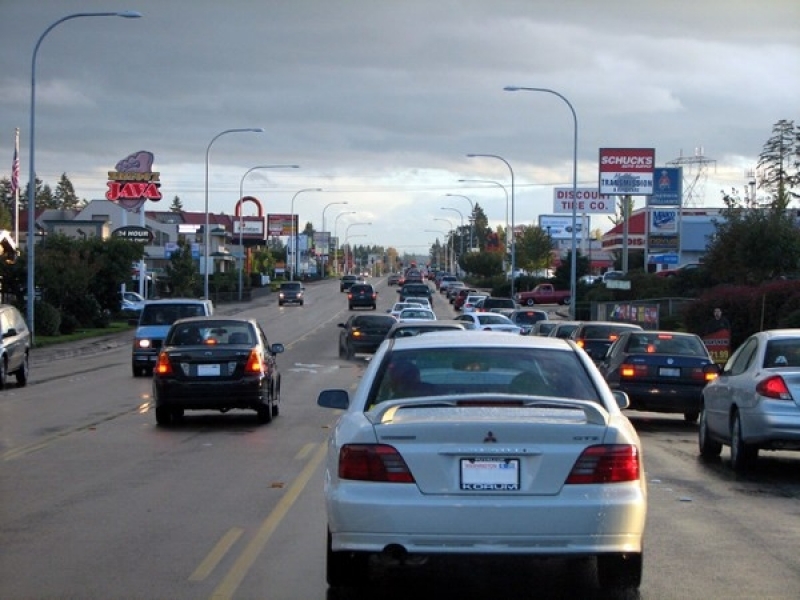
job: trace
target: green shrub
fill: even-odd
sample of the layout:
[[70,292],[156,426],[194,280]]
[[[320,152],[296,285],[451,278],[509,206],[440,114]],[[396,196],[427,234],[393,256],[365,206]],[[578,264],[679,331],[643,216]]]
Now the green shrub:
[[68,335],[73,333],[79,328],[80,324],[78,318],[71,314],[64,314],[62,318],[59,330],[62,335]]
[[35,322],[34,331],[38,334],[45,336],[53,336],[58,334],[60,330],[62,318],[58,309],[52,305],[43,301],[35,302],[34,318]]

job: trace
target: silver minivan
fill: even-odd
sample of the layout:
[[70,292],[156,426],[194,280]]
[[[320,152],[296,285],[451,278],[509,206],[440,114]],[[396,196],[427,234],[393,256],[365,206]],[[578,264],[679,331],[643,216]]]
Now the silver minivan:
[[14,375],[18,386],[22,387],[27,384],[29,373],[29,356],[31,344],[31,336],[30,331],[20,311],[14,305],[0,305],[0,389],[5,389],[9,375]]

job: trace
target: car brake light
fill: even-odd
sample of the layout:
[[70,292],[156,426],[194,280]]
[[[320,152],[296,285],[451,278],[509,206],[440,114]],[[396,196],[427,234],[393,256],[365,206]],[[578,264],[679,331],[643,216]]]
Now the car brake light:
[[756,392],[760,395],[769,398],[781,400],[794,400],[782,376],[779,375],[775,375],[763,380],[756,385]]
[[257,351],[252,349],[245,367],[245,373],[263,373],[263,363]]
[[160,375],[167,375],[172,373],[173,371],[168,355],[164,352],[161,352],[158,357],[158,360],[155,369],[156,373]]
[[565,483],[570,484],[588,484],[625,482],[638,480],[640,476],[640,455],[637,447],[633,445],[595,445],[585,449],[574,465]]
[[646,376],[648,371],[647,365],[633,364],[627,363],[623,363],[620,367],[620,376],[624,378],[632,378]]
[[344,479],[366,481],[375,481],[399,483],[414,483],[414,479],[401,455],[393,446],[386,445],[353,444],[343,446],[340,452],[338,474],[340,478]]

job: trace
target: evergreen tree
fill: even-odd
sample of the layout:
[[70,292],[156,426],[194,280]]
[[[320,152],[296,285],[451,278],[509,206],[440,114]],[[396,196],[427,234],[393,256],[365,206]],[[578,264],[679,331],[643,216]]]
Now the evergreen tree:
[[66,173],[62,173],[61,177],[57,185],[53,196],[55,205],[54,207],[68,210],[77,209],[81,203],[76,194],[72,183],[68,178]]
[[165,273],[170,285],[172,296],[185,296],[190,297],[196,295],[196,289],[199,285],[201,280],[197,264],[192,256],[191,245],[184,240],[179,240],[177,250],[173,252],[170,258],[170,262],[165,266]]
[[760,155],[757,165],[759,172],[758,187],[768,192],[772,198],[771,205],[778,210],[783,211],[793,199],[800,198],[799,194],[792,189],[800,185],[800,127],[795,127],[794,122],[789,120],[779,120],[773,127],[773,135],[767,140]]
[[175,213],[179,213],[183,212],[184,208],[181,200],[178,195],[175,195],[169,210]]

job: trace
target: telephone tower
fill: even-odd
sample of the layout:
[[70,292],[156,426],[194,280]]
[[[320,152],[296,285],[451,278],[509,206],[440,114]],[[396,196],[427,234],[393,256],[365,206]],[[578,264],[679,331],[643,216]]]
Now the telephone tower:
[[668,166],[679,167],[683,167],[683,193],[682,206],[687,207],[696,207],[703,206],[705,199],[705,188],[708,176],[708,169],[712,164],[716,170],[716,160],[705,157],[703,153],[703,146],[695,148],[694,156],[684,157],[682,151],[680,157],[666,163]]

